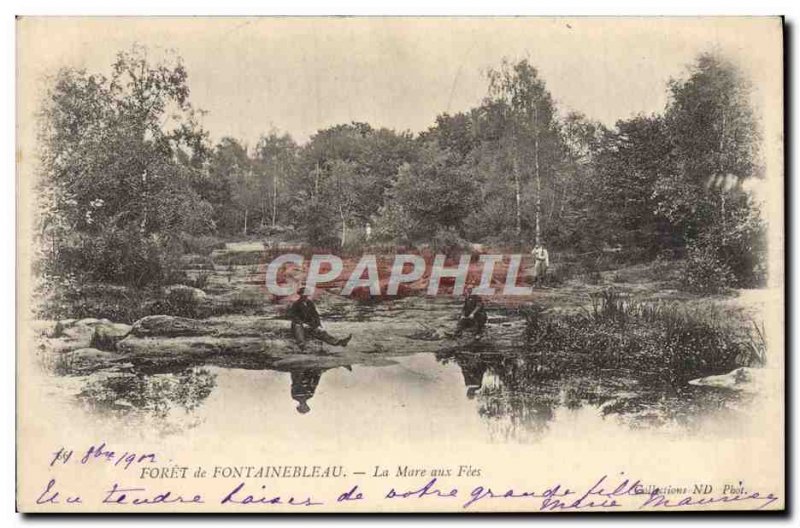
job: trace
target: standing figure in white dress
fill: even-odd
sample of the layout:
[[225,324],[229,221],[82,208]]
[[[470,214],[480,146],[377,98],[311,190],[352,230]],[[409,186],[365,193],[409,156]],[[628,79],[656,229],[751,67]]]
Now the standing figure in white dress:
[[531,252],[534,260],[533,277],[534,281],[534,285],[540,285],[543,283],[549,267],[549,255],[547,250],[538,241]]

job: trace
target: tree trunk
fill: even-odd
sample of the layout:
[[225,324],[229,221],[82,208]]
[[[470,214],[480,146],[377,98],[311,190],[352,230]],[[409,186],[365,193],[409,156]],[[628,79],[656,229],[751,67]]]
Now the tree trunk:
[[519,174],[515,167],[514,173],[515,193],[515,203],[516,211],[515,226],[515,230],[518,240],[521,241],[521,186]]
[[725,190],[727,178],[724,168],[723,158],[724,154],[725,136],[726,116],[724,106],[722,112],[721,128],[719,145],[718,160],[718,172],[720,176],[721,218],[723,228],[722,231],[722,242],[725,243],[727,226],[726,225],[726,201]]
[[248,208],[245,208],[244,215],[244,223],[243,234],[247,236],[248,211],[249,213]]
[[541,209],[541,181],[539,163],[539,134],[537,109],[535,105],[534,108],[534,173],[536,184],[535,218],[535,240],[537,245],[541,243],[540,219]]
[[261,228],[265,227],[267,214],[268,200],[266,197],[263,197],[260,202],[261,206],[260,225]]
[[342,223],[342,224],[341,247],[344,248],[346,241],[346,234],[347,230],[346,225],[346,218],[343,210],[340,206],[340,215]]
[[277,178],[274,178],[273,184],[272,203],[272,227],[276,227],[277,209],[277,195],[278,197],[277,188]]

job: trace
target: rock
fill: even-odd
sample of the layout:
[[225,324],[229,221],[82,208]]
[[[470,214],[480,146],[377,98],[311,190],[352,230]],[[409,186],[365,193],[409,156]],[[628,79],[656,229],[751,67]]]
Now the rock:
[[204,300],[206,298],[206,294],[203,290],[189,286],[180,284],[167,286],[165,289],[168,300],[185,300],[190,299],[197,302]]
[[73,351],[72,356],[73,368],[77,370],[93,370],[102,368],[118,360],[122,357],[116,353],[99,350],[95,348],[82,348]]
[[131,335],[137,337],[170,337],[193,336],[214,335],[214,328],[204,321],[180,317],[164,315],[154,315],[145,317],[135,322],[131,331]]
[[118,343],[118,349],[128,357],[146,358],[151,357],[176,357],[189,360],[208,359],[219,356],[240,356],[245,357],[258,355],[268,358],[274,353],[285,353],[291,349],[293,344],[284,339],[265,340],[257,337],[224,337],[192,336],[165,338],[142,338],[131,335]]
[[[234,316],[201,320],[170,316],[159,315],[145,317],[135,323],[129,335],[117,343],[117,349],[129,361],[139,364],[143,362],[159,368],[175,363],[204,363],[237,368],[269,368],[277,363],[301,356],[316,364],[334,365],[374,363],[385,360],[381,356],[438,351],[446,344],[437,339],[430,341],[416,339],[420,329],[418,324],[405,321],[357,322],[327,322],[324,328],[334,336],[354,335],[347,347],[334,347],[312,339],[303,351],[298,347],[291,336],[289,321],[262,317]],[[327,356],[334,359],[322,359]]]
[[76,341],[84,344],[81,346],[89,346],[94,330],[93,326],[83,325],[75,325],[75,326],[64,328],[61,332],[61,336],[68,340]]
[[75,321],[72,326],[93,326],[97,324],[105,322],[110,322],[106,319],[89,318],[86,318]]
[[107,319],[101,319],[87,318],[76,321],[72,320],[64,320],[56,322],[51,331],[41,336],[41,341],[44,349],[48,351],[57,353],[84,348],[90,348],[96,325],[111,324]]
[[110,320],[106,319],[88,318],[77,320],[64,320],[57,322],[55,330],[59,330],[60,336],[86,344],[82,345],[88,347],[94,333],[95,329],[98,325],[106,325],[113,324]]
[[116,344],[131,332],[132,326],[120,323],[102,323],[94,326],[94,331],[90,343],[91,346],[97,349],[111,352],[116,351]]
[[39,348],[46,353],[60,354],[81,349],[102,349],[108,351],[114,351],[114,344],[124,337],[132,328],[128,325],[113,323],[107,319],[86,318],[79,320],[62,320],[46,324],[43,323],[37,326]]
[[38,346],[40,350],[46,353],[57,354],[68,352],[81,348],[89,347],[91,337],[90,339],[84,341],[71,339],[63,336],[58,338],[43,338],[40,342]]
[[64,336],[63,330],[74,322],[74,320],[34,320],[30,322],[30,327],[34,335],[55,338]]
[[157,337],[161,338],[202,336],[217,337],[272,337],[282,334],[288,335],[289,322],[263,318],[253,318],[245,320],[229,319],[214,319],[200,320],[174,316],[160,315],[144,317],[134,323],[131,333],[134,337]]
[[710,387],[745,392],[759,392],[762,385],[763,370],[746,367],[741,367],[726,374],[710,376],[695,379],[688,382],[690,385],[697,386]]
[[63,375],[73,375],[90,373],[103,369],[116,368],[120,366],[121,355],[92,348],[80,348],[73,350],[66,349],[58,350],[54,350],[48,355],[47,360],[53,371]]
[[225,244],[225,250],[232,252],[263,252],[265,249],[265,244],[260,241],[244,241],[242,242],[229,242]]

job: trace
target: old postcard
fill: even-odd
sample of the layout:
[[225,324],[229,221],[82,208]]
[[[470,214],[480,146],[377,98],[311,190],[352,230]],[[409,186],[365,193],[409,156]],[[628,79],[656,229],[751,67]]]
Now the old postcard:
[[119,18],[19,17],[18,22],[17,509],[23,512],[582,512],[769,511],[785,509],[783,147],[783,21],[779,18]]

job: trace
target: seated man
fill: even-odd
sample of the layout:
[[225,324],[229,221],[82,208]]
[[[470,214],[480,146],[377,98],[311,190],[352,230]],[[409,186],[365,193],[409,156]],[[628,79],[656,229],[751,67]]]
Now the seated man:
[[464,293],[465,297],[465,301],[455,334],[456,337],[460,336],[464,330],[469,329],[475,332],[477,336],[482,335],[488,318],[484,306],[483,302],[479,296],[472,293],[473,287],[466,287]]
[[301,288],[299,292],[299,298],[289,307],[288,314],[291,320],[291,325],[292,333],[297,343],[301,349],[305,347],[306,337],[308,335],[329,344],[336,346],[347,346],[352,336],[348,335],[346,338],[338,339],[332,336],[322,329],[320,318],[313,301],[308,297],[306,288]]

